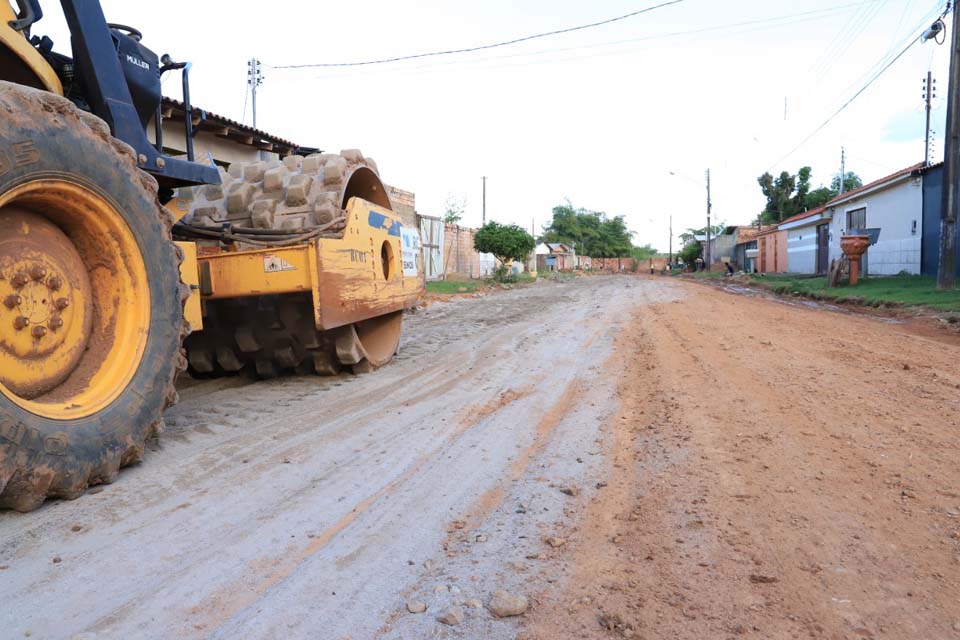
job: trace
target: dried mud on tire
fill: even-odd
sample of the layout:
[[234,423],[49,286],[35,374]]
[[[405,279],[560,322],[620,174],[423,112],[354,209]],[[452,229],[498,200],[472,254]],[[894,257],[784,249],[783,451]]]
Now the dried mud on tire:
[[[28,161],[14,162],[0,177],[0,199],[14,188],[47,179],[78,185],[110,203],[134,236],[145,268],[149,299],[149,324],[141,358],[124,390],[102,409],[79,419],[59,420],[35,415],[0,392],[0,508],[28,511],[37,508],[47,497],[76,498],[90,485],[113,481],[121,467],[141,460],[146,440],[160,430],[162,411],[176,401],[174,378],[186,364],[179,348],[186,330],[182,314],[187,290],[180,281],[178,265],[183,255],[171,241],[172,215],[158,203],[156,180],[138,169],[132,148],[111,137],[107,123],[76,108],[71,102],[54,94],[0,81],[0,156],[24,160],[23,149],[29,148]],[[88,248],[81,253],[90,270],[98,258]]]

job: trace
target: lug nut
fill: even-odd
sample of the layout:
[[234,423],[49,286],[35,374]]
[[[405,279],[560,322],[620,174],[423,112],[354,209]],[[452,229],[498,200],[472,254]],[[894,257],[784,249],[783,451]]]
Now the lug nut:
[[47,332],[47,328],[41,325],[36,325],[32,328],[31,333],[33,337],[38,339],[43,337]]
[[22,273],[19,273],[11,279],[11,284],[15,289],[19,289],[26,285],[28,281],[28,279],[26,275]]
[[12,309],[20,305],[22,301],[21,295],[13,294],[9,294],[4,300],[4,304],[7,308]]
[[46,270],[42,265],[37,265],[32,267],[30,271],[30,276],[36,281],[43,279],[46,274]]
[[62,280],[59,276],[55,275],[51,275],[47,281],[47,285],[50,290],[55,291],[59,290],[62,285]]
[[58,310],[62,310],[68,307],[70,303],[67,298],[62,297],[55,300],[55,306]]
[[64,325],[63,320],[58,316],[52,316],[48,322],[48,326],[50,330],[55,331]]
[[14,319],[14,328],[18,331],[23,329],[29,325],[29,319],[23,316],[19,316]]

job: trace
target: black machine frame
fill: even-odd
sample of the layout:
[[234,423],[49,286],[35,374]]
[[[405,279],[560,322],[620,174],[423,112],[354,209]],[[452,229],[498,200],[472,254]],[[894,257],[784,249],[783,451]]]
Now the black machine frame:
[[[71,33],[74,72],[83,79],[85,101],[90,111],[107,122],[114,137],[130,145],[136,152],[138,166],[156,178],[168,200],[172,195],[172,189],[183,186],[221,183],[219,172],[216,165],[194,162],[192,115],[189,93],[189,63],[177,63],[164,55],[160,69],[147,69],[150,63],[138,60],[140,67],[156,75],[156,86],[158,94],[161,75],[167,71],[180,70],[182,74],[187,160],[164,155],[162,148],[161,114],[158,103],[155,118],[157,141],[155,145],[149,141],[121,63],[115,25],[113,34],[98,0],[61,0],[64,15]],[[13,28],[25,32],[43,16],[38,0],[16,0],[19,8],[18,20],[10,24]]]

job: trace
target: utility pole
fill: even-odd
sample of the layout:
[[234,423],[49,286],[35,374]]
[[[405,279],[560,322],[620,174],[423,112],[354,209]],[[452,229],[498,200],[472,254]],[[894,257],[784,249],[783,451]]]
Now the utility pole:
[[486,183],[487,177],[482,175],[482,226],[485,226],[486,222]]
[[712,206],[711,197],[710,168],[706,170],[707,214],[706,241],[706,267],[709,272],[712,263],[711,256],[711,248],[710,244],[711,238],[711,210]]
[[839,193],[842,195],[845,191],[845,151],[844,147],[841,147],[841,165],[840,178]]
[[932,100],[935,96],[934,92],[935,90],[933,86],[935,82],[932,78],[932,72],[928,71],[926,80],[924,82],[924,92],[926,115],[925,142],[925,157],[924,166],[930,166],[931,139],[930,141],[931,131],[930,124],[932,104]]
[[956,273],[958,195],[960,191],[960,167],[958,163],[960,152],[960,30],[957,23],[960,13],[958,9],[958,2],[954,2],[952,8],[952,30],[947,112],[943,180],[943,200],[941,210],[941,238],[938,264],[937,289],[954,289]]
[[261,63],[257,58],[251,58],[248,62],[248,85],[251,91],[252,113],[252,124],[253,128],[257,128],[257,104],[256,100],[258,87],[264,80],[262,72]]
[[670,214],[669,219],[669,242],[668,246],[669,256],[669,260],[668,264],[672,266],[673,262],[672,245],[672,214]]

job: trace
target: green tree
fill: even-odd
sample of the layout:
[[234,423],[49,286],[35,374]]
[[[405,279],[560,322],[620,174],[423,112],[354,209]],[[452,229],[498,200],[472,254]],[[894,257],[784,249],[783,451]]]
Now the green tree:
[[[810,182],[812,174],[811,167],[803,166],[794,176],[784,170],[776,179],[767,171],[757,179],[763,194],[768,200],[758,218],[762,224],[774,224],[799,213],[821,206],[839,194],[840,174],[833,175],[830,188],[822,186],[812,190]],[[862,180],[853,172],[847,172],[844,179],[845,192],[862,186]]]
[[806,209],[813,209],[821,206],[825,204],[836,196],[837,192],[830,188],[822,186],[809,192],[805,199]]
[[[861,178],[854,172],[850,171],[845,173],[844,180],[844,192],[848,192],[863,186]],[[833,176],[831,183],[831,189],[835,194],[839,194],[840,180],[840,174],[838,173]]]
[[791,216],[805,210],[807,197],[810,191],[810,180],[812,172],[810,166],[803,166],[798,172],[795,179],[796,185],[796,192],[791,202]]
[[458,198],[450,193],[445,203],[445,211],[442,218],[444,223],[449,224],[456,224],[462,219],[466,203],[466,198],[462,197]]
[[575,207],[568,200],[565,204],[554,207],[552,220],[544,229],[539,241],[551,243],[560,242],[570,245],[581,255],[593,257],[628,257],[632,248],[632,233],[628,230],[623,216],[608,217],[605,213]]
[[503,279],[509,269],[509,265],[514,261],[523,262],[535,248],[535,239],[522,228],[516,225],[504,225],[491,221],[479,229],[474,236],[474,248],[481,253],[491,253],[500,261],[501,266],[498,270],[498,278]]
[[767,199],[767,203],[760,216],[762,221],[767,224],[776,223],[796,213],[797,203],[793,195],[796,188],[796,176],[792,175],[786,171],[782,171],[778,177],[774,178],[769,172],[765,172],[757,179],[763,194]]
[[657,250],[649,244],[633,247],[631,251],[631,257],[639,261],[648,260],[655,257],[659,254]]
[[678,258],[682,260],[686,266],[693,265],[697,258],[701,257],[702,249],[701,244],[697,242],[693,242],[685,245],[678,254]]

